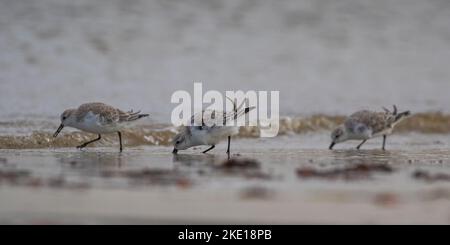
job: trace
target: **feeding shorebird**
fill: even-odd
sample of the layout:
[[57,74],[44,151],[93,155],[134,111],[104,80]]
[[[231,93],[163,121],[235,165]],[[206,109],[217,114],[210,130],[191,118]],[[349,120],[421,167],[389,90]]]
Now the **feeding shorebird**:
[[369,139],[380,136],[383,136],[383,142],[382,149],[385,150],[386,139],[388,135],[392,134],[395,125],[411,114],[409,111],[398,113],[396,106],[394,104],[392,112],[383,107],[384,112],[377,112],[365,110],[359,111],[353,114],[346,119],[345,122],[333,131],[331,136],[332,142],[329,149],[333,149],[334,145],[349,140],[362,140],[362,143],[357,146],[359,150],[363,144]]
[[80,105],[77,109],[66,109],[61,115],[61,124],[52,137],[57,137],[57,136],[65,126],[76,128],[91,133],[98,134],[98,138],[84,143],[76,148],[81,149],[88,145],[101,139],[101,134],[113,133],[117,133],[119,137],[120,147],[120,152],[122,152],[122,141],[121,130],[131,122],[135,121],[141,118],[149,116],[148,114],[140,114],[140,111],[136,112],[131,111],[127,112],[124,112],[118,109],[103,103],[88,103]]
[[227,137],[228,141],[227,154],[230,155],[230,147],[231,137],[239,133],[239,126],[226,126],[231,121],[236,121],[239,117],[245,115],[256,107],[252,107],[242,108],[245,101],[238,107],[237,107],[235,102],[233,102],[233,112],[227,112],[211,110],[203,110],[202,113],[198,113],[192,116],[190,125],[194,125],[194,122],[199,122],[199,126],[182,126],[181,131],[174,137],[173,142],[174,147],[173,152],[175,154],[180,150],[184,150],[194,146],[204,145],[208,145],[211,147],[202,152],[206,153],[215,148],[215,145]]

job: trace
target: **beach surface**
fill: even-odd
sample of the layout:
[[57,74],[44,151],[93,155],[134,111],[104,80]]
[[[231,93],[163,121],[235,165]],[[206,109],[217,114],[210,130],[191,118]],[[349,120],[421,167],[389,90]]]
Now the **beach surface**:
[[172,155],[170,147],[158,146],[125,148],[125,152],[119,153],[115,147],[90,147],[83,151],[70,148],[24,150],[1,150],[0,169],[0,223],[7,224],[239,224],[450,224],[450,137],[413,134],[392,136],[388,140],[388,151],[380,151],[381,138],[367,143],[364,150],[353,150],[355,142],[338,146],[335,151],[329,151],[322,143],[326,134],[279,136],[273,139],[237,139],[232,142],[232,158],[228,160],[225,153],[225,142],[209,154],[200,154],[202,147]]

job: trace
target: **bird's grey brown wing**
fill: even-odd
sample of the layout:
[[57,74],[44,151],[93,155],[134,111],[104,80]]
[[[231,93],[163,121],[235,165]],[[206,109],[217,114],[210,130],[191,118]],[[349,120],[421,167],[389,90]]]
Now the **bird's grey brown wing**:
[[384,130],[388,127],[389,127],[387,119],[385,113],[374,112],[370,111],[359,111],[350,116],[349,120],[347,121],[350,121],[354,123],[356,122],[365,125],[372,130],[372,133],[375,134],[380,132]]
[[195,126],[202,127],[206,127],[211,128],[217,126],[215,125],[220,125],[220,126],[224,125],[225,121],[225,113],[221,111],[211,110],[203,110],[202,113],[197,113],[192,116],[190,121],[190,125],[194,126],[195,122]]
[[111,106],[107,105],[103,103],[87,103],[80,106],[77,111],[77,121],[80,121],[90,112],[94,114],[99,116],[100,121],[98,121],[102,124],[109,124],[117,122],[120,120],[120,114],[119,110]]
[[350,132],[356,134],[360,134],[365,132],[370,129],[367,125],[357,120],[355,120],[352,118],[348,118],[344,123],[345,128]]
[[205,124],[203,114],[204,111],[201,112],[203,113],[199,113],[192,115],[189,123],[190,126],[197,126],[201,127],[206,125]]
[[377,112],[379,113],[375,113],[372,117],[372,123],[373,133],[376,134],[384,131],[392,127],[392,123],[390,115],[385,114],[387,113]]

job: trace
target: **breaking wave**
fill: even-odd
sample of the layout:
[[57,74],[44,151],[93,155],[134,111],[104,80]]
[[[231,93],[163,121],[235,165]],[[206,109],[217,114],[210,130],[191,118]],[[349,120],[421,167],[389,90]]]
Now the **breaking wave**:
[[[44,148],[74,147],[84,142],[93,139],[95,135],[78,131],[66,131],[56,138],[52,138],[53,132],[58,127],[49,121],[44,128],[40,122],[40,127],[32,123],[25,121],[18,121],[16,122],[0,122],[0,131],[4,135],[0,135],[0,149],[21,149]],[[306,117],[283,117],[280,121],[279,135],[300,134],[318,132],[325,133],[343,122],[346,117],[340,116],[315,115]],[[169,146],[178,129],[170,125],[158,124],[153,125],[141,125],[138,127],[130,128],[123,131],[123,138],[126,146],[157,145]],[[431,113],[422,113],[416,114],[402,122],[396,128],[396,133],[403,133],[414,132],[428,134],[450,134],[450,115],[444,114],[437,112]],[[258,137],[260,133],[258,127],[242,127],[240,131],[239,137],[249,138],[250,137]],[[102,140],[95,143],[98,146],[110,146],[117,145],[117,135],[113,134],[109,135],[102,135]]]

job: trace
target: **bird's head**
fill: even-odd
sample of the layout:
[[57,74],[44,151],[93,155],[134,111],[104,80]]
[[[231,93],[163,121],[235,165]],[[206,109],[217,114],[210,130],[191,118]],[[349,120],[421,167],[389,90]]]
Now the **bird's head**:
[[329,148],[330,150],[333,149],[334,145],[338,143],[340,143],[347,140],[347,134],[344,126],[342,125],[338,127],[331,133],[331,144]]
[[75,119],[75,109],[68,109],[63,112],[60,117],[61,124],[60,125],[54,134],[53,137],[57,137],[57,136],[65,126],[71,126]]
[[173,138],[172,143],[174,147],[173,152],[175,155],[178,151],[179,150],[185,150],[191,147],[192,146],[190,138],[191,135],[190,130],[188,127],[183,127],[180,133],[179,133]]

